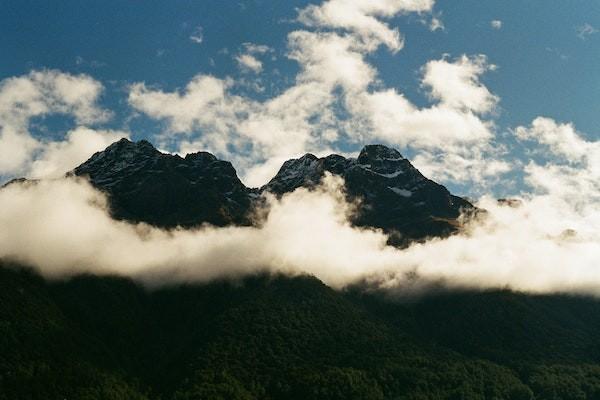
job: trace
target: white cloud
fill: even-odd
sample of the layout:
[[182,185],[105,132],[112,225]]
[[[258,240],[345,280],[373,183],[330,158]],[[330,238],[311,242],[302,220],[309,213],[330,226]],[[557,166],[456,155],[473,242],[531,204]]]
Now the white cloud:
[[244,70],[253,72],[257,74],[261,72],[263,68],[262,62],[252,55],[250,54],[241,54],[236,56],[236,60],[240,66]]
[[429,23],[429,27],[430,31],[434,32],[438,30],[445,30],[445,28],[444,24],[440,18],[436,17],[432,17]]
[[[274,97],[260,102],[249,98],[233,95],[231,88],[235,82],[199,74],[182,91],[167,93],[138,84],[132,86],[129,101],[132,106],[152,118],[168,120],[169,130],[187,135],[188,139],[181,143],[180,149],[204,148],[232,161],[239,167],[243,180],[251,186],[264,185],[268,167],[272,176],[278,168],[277,162],[307,152],[319,153],[336,150],[340,141],[354,143],[369,141],[384,141],[392,145],[449,152],[467,144],[481,153],[486,143],[493,138],[493,123],[484,120],[478,115],[492,111],[498,100],[479,80],[480,75],[493,68],[483,56],[468,57],[464,56],[452,61],[446,58],[428,63],[424,69],[423,85],[431,90],[432,107],[419,108],[394,89],[384,89],[377,77],[377,71],[365,58],[381,45],[388,45],[393,51],[400,48],[388,40],[396,32],[378,19],[412,11],[423,12],[430,11],[433,1],[396,1],[354,2],[333,0],[319,7],[311,6],[299,13],[299,20],[320,30],[297,30],[288,34],[288,57],[299,63],[300,69],[293,86]],[[364,23],[346,25],[344,18],[328,20],[333,9],[352,15],[359,13]],[[255,57],[237,58],[248,70],[260,71],[263,65]],[[255,44],[245,44],[246,55],[266,53],[267,49]]]
[[398,14],[413,12],[430,12],[434,4],[434,0],[329,0],[320,5],[309,5],[299,13],[298,20],[308,26],[325,28],[344,29],[351,32],[364,42],[376,46],[382,43],[392,50],[397,51],[403,47],[403,40],[398,30],[390,28],[386,23],[382,22],[381,18],[388,18]]
[[581,40],[585,40],[590,36],[595,34],[599,32],[597,28],[593,26],[588,23],[583,23],[585,24],[576,27],[576,31],[577,35]]
[[[47,277],[62,277],[80,273],[113,274],[129,276],[151,285],[162,285],[183,282],[202,282],[213,279],[237,277],[264,271],[314,275],[329,285],[339,288],[363,280],[382,288],[393,289],[414,284],[415,275],[423,281],[443,282],[451,287],[504,288],[536,292],[562,291],[600,294],[600,278],[596,270],[599,255],[600,203],[585,195],[576,197],[584,202],[552,193],[542,193],[523,197],[519,207],[500,206],[494,199],[484,197],[478,205],[489,211],[484,218],[470,222],[466,232],[446,239],[435,239],[400,250],[385,245],[387,237],[379,231],[351,227],[348,220],[355,207],[345,202],[340,179],[330,177],[315,191],[299,189],[279,200],[268,198],[270,211],[260,227],[203,228],[192,230],[163,231],[143,224],[135,225],[110,219],[104,195],[92,189],[85,181],[72,179],[47,180],[34,184],[14,184],[0,191],[0,257],[31,265]],[[574,182],[554,165],[542,169],[546,176],[567,185]],[[527,173],[539,173],[528,168]]]
[[69,130],[64,141],[50,142],[45,144],[40,154],[33,162],[28,175],[35,179],[44,178],[57,178],[62,176],[67,172],[73,169],[93,155],[94,153],[102,150],[112,143],[124,137],[129,137],[128,133],[119,131],[94,130],[89,128],[79,127],[70,131]]
[[232,85],[231,81],[218,79],[207,75],[197,75],[187,85],[183,91],[170,93],[151,89],[142,83],[131,85],[129,93],[129,103],[135,108],[155,118],[168,119],[171,132],[187,132],[197,128],[205,130],[205,134],[221,133],[226,136],[231,124],[236,124],[236,112],[243,113],[247,107],[244,100],[238,97],[229,95],[226,90]]
[[243,45],[247,53],[252,54],[263,54],[271,52],[273,52],[273,49],[266,45],[257,44],[248,42],[244,43],[243,44]]
[[440,182],[470,182],[473,186],[470,191],[474,194],[482,190],[487,192],[500,182],[503,175],[513,170],[515,166],[504,159],[498,152],[486,147],[470,147],[466,146],[456,148],[448,152],[438,152],[420,151],[412,161],[415,166],[426,176],[431,177]]
[[562,200],[574,207],[578,204],[584,204],[586,208],[594,208],[600,200],[600,141],[587,141],[578,133],[572,124],[560,124],[549,118],[537,117],[529,127],[517,127],[514,132],[519,140],[532,141],[538,146],[535,153],[544,159],[537,162],[531,161],[527,167],[527,182],[537,190]]
[[501,20],[492,20],[490,23],[491,28],[496,29],[494,30],[499,30],[502,28],[503,24]]
[[[111,273],[135,277],[141,280],[163,284],[193,281],[204,281],[220,277],[240,276],[263,270],[295,274],[312,272],[331,285],[338,287],[363,275],[366,267],[390,265],[390,258],[381,256],[395,253],[394,249],[384,250],[386,237],[379,232],[353,229],[346,220],[352,206],[343,202],[339,179],[328,179],[322,189],[310,192],[303,188],[279,200],[269,199],[271,208],[268,218],[260,228],[241,227],[164,231],[141,224],[135,225],[112,220],[107,213],[105,197],[81,180],[62,179],[26,185],[11,185],[0,192],[0,258],[15,260],[37,268],[46,277],[67,276],[76,273]],[[332,232],[337,233],[336,241],[329,240]]]
[[544,117],[537,117],[529,127],[520,126],[515,129],[515,133],[518,138],[522,140],[532,140],[549,147],[554,155],[573,161],[579,161],[584,158],[600,151],[597,142],[589,142],[582,138],[580,134],[575,129],[573,124],[560,124],[552,119]]
[[197,26],[189,37],[190,41],[191,41],[196,44],[201,44],[204,40],[204,35],[202,26]]
[[30,121],[34,118],[41,118],[54,114],[60,114],[72,117],[78,125],[92,124],[106,121],[110,117],[110,113],[98,106],[97,102],[103,90],[102,85],[87,75],[72,75],[52,70],[33,71],[27,75],[8,78],[0,81],[0,176],[5,176],[28,173],[32,163],[40,153],[44,151],[44,145],[50,141],[45,138],[34,137],[30,131]]
[[456,109],[482,113],[492,111],[499,99],[494,95],[479,81],[479,77],[486,71],[495,69],[494,65],[488,64],[485,56],[481,55],[469,57],[463,55],[452,63],[445,59],[430,61],[425,65],[424,70],[423,85],[430,89],[432,98],[440,101],[441,105]]

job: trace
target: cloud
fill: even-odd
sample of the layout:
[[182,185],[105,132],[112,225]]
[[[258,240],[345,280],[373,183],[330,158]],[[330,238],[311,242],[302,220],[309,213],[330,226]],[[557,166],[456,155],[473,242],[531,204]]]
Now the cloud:
[[429,27],[430,31],[434,32],[438,30],[442,30],[441,31],[445,30],[445,27],[443,22],[440,18],[436,17],[432,17],[429,23]]
[[[293,85],[271,98],[260,101],[233,93],[235,85],[243,85],[243,80],[221,79],[200,73],[182,90],[167,92],[138,83],[130,87],[129,104],[150,118],[167,121],[168,130],[157,140],[169,143],[173,134],[181,135],[178,151],[202,148],[232,160],[240,169],[241,178],[250,186],[260,186],[266,182],[265,177],[274,175],[282,160],[308,152],[319,153],[338,151],[344,145],[380,141],[393,145],[431,152],[437,160],[445,160],[437,156],[442,149],[445,153],[459,152],[465,158],[465,146],[481,154],[493,147],[488,144],[494,137],[494,124],[482,116],[492,112],[499,99],[480,82],[480,75],[495,68],[484,56],[462,56],[452,60],[447,57],[427,63],[423,70],[422,86],[429,92],[432,104],[428,107],[417,107],[394,88],[385,88],[379,79],[377,70],[367,59],[381,45],[396,51],[400,49],[399,33],[383,21],[396,15],[412,12],[430,12],[434,1],[351,1],[332,0],[317,6],[312,5],[300,11],[298,19],[308,27],[288,33],[288,58],[298,63],[300,69]],[[270,50],[261,45],[245,43],[245,52],[236,58],[247,71],[261,72],[262,64],[254,55],[264,54]],[[473,173],[447,175],[468,179],[477,173],[472,166]]]
[[33,71],[26,75],[8,78],[0,81],[0,177],[18,174],[28,174],[33,163],[40,155],[45,153],[45,145],[57,142],[43,137],[35,136],[30,132],[30,124],[32,120],[46,117],[55,114],[70,116],[78,126],[82,126],[104,122],[110,118],[111,113],[98,106],[98,100],[104,88],[101,84],[87,75],[72,75],[53,70]]
[[[258,226],[165,231],[145,225],[111,220],[105,197],[80,179],[45,179],[35,184],[12,184],[0,191],[0,257],[31,265],[48,277],[60,277],[82,272],[122,274],[151,284],[203,281],[264,271],[313,274],[335,288],[364,280],[377,287],[395,289],[411,283],[415,276],[425,281],[442,281],[448,285],[480,288],[501,287],[540,292],[567,291],[600,294],[600,279],[596,267],[599,254],[600,208],[600,144],[582,135],[574,126],[543,117],[511,131],[519,145],[524,145],[531,160],[510,160],[510,150],[498,144],[493,118],[500,99],[483,84],[482,76],[496,68],[482,55],[445,56],[428,62],[421,68],[421,85],[430,103],[418,106],[396,88],[383,85],[369,57],[383,45],[394,53],[403,47],[402,34],[388,23],[393,17],[411,12],[431,13],[433,0],[331,0],[299,10],[298,20],[305,26],[288,34],[287,57],[300,67],[292,85],[273,97],[259,101],[236,93],[240,81],[198,73],[182,88],[169,92],[142,82],[130,85],[128,100],[132,108],[165,124],[166,130],[156,138],[161,146],[174,141],[181,152],[207,149],[233,161],[249,185],[262,185],[286,159],[309,151],[321,155],[366,142],[383,142],[416,151],[415,165],[433,179],[476,183],[485,188],[510,172],[520,171],[530,191],[519,194],[520,207],[506,207],[485,196],[477,204],[487,210],[486,217],[471,222],[465,232],[447,239],[435,239],[400,250],[386,246],[387,237],[381,231],[355,228],[347,222],[355,207],[344,200],[339,179],[329,177],[317,191],[298,190],[279,199],[268,198],[268,218]],[[126,133],[89,127],[108,120],[111,114],[97,105],[104,87],[88,75],[72,75],[54,71],[34,71],[29,74],[0,81],[0,175],[22,173],[35,177],[55,178]],[[74,125],[60,141],[32,135],[31,122],[57,113],[74,119]],[[260,63],[258,56],[272,52],[267,46],[245,43],[242,52]],[[580,31],[582,39],[596,32],[589,24]]]
[[403,48],[403,40],[398,30],[390,28],[386,23],[382,22],[381,18],[389,18],[399,14],[413,12],[430,12],[434,4],[434,0],[329,0],[320,5],[309,5],[299,13],[297,20],[310,27],[343,29],[351,32],[366,44],[377,46],[382,43],[395,52]]
[[577,35],[581,40],[585,40],[590,36],[595,34],[599,32],[597,28],[593,26],[588,23],[583,23],[585,24],[576,27],[576,31]]
[[[485,217],[471,221],[464,233],[445,239],[435,239],[400,250],[386,245],[387,237],[380,231],[352,227],[348,221],[356,206],[345,201],[340,178],[328,176],[317,190],[299,189],[278,199],[267,197],[268,212],[265,220],[256,227],[241,227],[162,230],[145,225],[112,220],[108,215],[106,197],[81,179],[71,178],[10,185],[0,191],[0,258],[30,265],[49,278],[61,278],[80,273],[114,274],[132,277],[151,286],[206,281],[219,278],[234,278],[267,271],[288,274],[312,274],[333,287],[340,288],[358,282],[366,282],[373,287],[395,291],[418,283],[441,282],[450,287],[485,288],[506,288],[535,292],[573,292],[600,295],[600,277],[597,272],[600,208],[591,191],[580,191],[577,198],[566,198],[567,191],[551,192],[535,189],[533,193],[520,197],[520,206],[500,206],[493,198],[485,197],[477,204],[488,211]],[[560,165],[545,165],[541,172],[567,186],[579,184]],[[528,167],[525,172],[533,177],[540,172]],[[586,167],[581,170],[582,174],[596,174]]]
[[499,30],[502,28],[503,24],[504,23],[500,20],[493,20],[489,22],[492,29]]
[[128,101],[134,108],[158,119],[168,119],[170,132],[178,133],[190,131],[196,128],[205,129],[208,136],[214,133],[221,133],[226,137],[230,124],[235,124],[237,110],[242,113],[247,107],[243,99],[228,94],[227,90],[233,82],[201,74],[191,80],[183,91],[170,93],[151,89],[141,82],[130,86]]
[[503,154],[485,147],[481,150],[478,148],[462,147],[447,153],[439,152],[435,153],[424,151],[417,154],[412,163],[426,176],[433,177],[442,182],[448,181],[459,182],[472,182],[477,185],[470,191],[473,195],[482,190],[485,192],[493,189],[493,185],[499,184],[503,175],[512,171],[515,166],[503,158]]
[[200,44],[204,41],[204,37],[203,28],[202,26],[197,26],[189,36],[189,40],[196,44]]
[[[370,259],[395,250],[384,248],[386,237],[379,232],[353,229],[346,220],[352,206],[342,202],[339,179],[328,178],[324,186],[313,192],[302,189],[280,200],[268,199],[271,209],[267,219],[260,228],[241,227],[164,231],[141,224],[135,225],[112,220],[108,215],[106,198],[83,181],[72,179],[44,180],[36,184],[13,184],[0,191],[0,258],[18,261],[36,267],[45,277],[62,277],[80,273],[115,274],[133,277],[154,284],[167,284],[181,282],[199,282],[222,277],[233,277],[264,271],[282,272],[291,274],[313,273],[337,288],[363,275],[366,266],[385,265],[386,258]],[[336,232],[337,240],[331,241],[329,235]]]
[[470,57],[464,55],[453,62],[449,62],[445,59],[431,61],[426,64],[424,68],[423,86],[429,89],[432,99],[439,100],[441,105],[456,109],[483,113],[492,111],[499,99],[480,83],[479,78],[484,72],[497,68],[492,64],[488,64],[486,56],[481,55]]
[[273,52],[273,49],[266,45],[262,45],[248,42],[242,44],[248,54],[264,54],[269,52]]
[[95,153],[104,149],[109,145],[123,137],[128,138],[130,134],[120,131],[95,130],[88,128],[82,127],[78,127],[66,134],[65,140],[56,142],[50,142],[46,144],[38,157],[33,161],[30,171],[28,175],[35,179],[44,178],[57,178],[63,176],[65,172],[70,171],[85,161]]
[[526,168],[528,183],[538,191],[559,199],[574,206],[590,209],[600,200],[600,142],[587,140],[578,132],[572,124],[561,124],[549,118],[537,117],[529,127],[517,127],[514,132],[518,139],[532,142],[536,147],[534,153],[540,156],[541,160],[530,162]]
[[257,74],[261,72],[263,68],[262,62],[252,55],[250,54],[241,54],[236,56],[236,60],[240,66],[244,70],[253,72]]
[[520,126],[515,129],[515,133],[518,138],[522,140],[530,140],[549,147],[554,155],[574,161],[578,161],[588,156],[592,156],[599,152],[598,143],[586,141],[575,129],[574,124],[560,124],[551,118],[543,117],[537,117],[529,127]]

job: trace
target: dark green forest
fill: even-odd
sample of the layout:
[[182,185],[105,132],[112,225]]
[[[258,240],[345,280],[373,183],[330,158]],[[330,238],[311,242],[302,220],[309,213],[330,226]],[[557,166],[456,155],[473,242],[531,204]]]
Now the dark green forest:
[[134,399],[192,400],[201,399],[540,399],[600,399],[600,301],[590,298],[561,295],[530,295],[502,290],[478,292],[440,290],[416,297],[394,297],[357,288],[337,292],[312,277],[255,276],[239,280],[149,290],[125,278],[81,276],[67,280],[48,282],[27,269],[3,265],[0,269],[0,400],[27,399]]

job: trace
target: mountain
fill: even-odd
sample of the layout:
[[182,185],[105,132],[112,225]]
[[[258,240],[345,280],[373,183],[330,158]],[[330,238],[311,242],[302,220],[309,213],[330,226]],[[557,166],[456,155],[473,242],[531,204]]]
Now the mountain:
[[206,152],[189,154],[184,157],[159,152],[147,141],[132,142],[126,139],[121,139],[73,170],[71,174],[86,177],[95,187],[109,195],[113,217],[138,222],[142,221],[159,227],[192,226],[207,223],[219,226],[250,224],[253,205],[259,195],[267,191],[280,195],[291,192],[299,187],[312,187],[319,183],[326,172],[343,177],[350,202],[359,200],[359,212],[352,222],[357,225],[381,228],[391,235],[393,244],[406,244],[409,240],[420,239],[432,236],[446,236],[457,231],[459,227],[458,218],[462,212],[475,209],[468,201],[449,193],[446,188],[426,178],[396,150],[380,145],[365,146],[356,159],[333,155],[323,158],[308,154],[300,158],[286,161],[273,179],[260,189],[247,188],[239,179],[232,165]]
[[322,158],[307,154],[300,158],[286,161],[274,178],[261,189],[281,195],[290,192],[299,187],[310,187],[318,184],[326,172],[340,176],[345,179],[345,187],[350,201],[360,201],[359,215],[354,216],[355,225],[381,228],[389,234],[394,235],[397,242],[401,242],[405,239],[421,239],[432,236],[444,237],[457,231],[459,227],[458,217],[464,212],[473,211],[474,207],[468,201],[452,194],[444,187],[423,176],[415,167],[396,150],[382,145],[369,145],[364,147],[357,158],[345,158],[339,155],[332,155]]
[[251,204],[250,192],[239,179],[231,163],[217,159],[214,155],[204,152],[189,154],[183,158],[178,155],[165,154],[158,151],[147,141],[132,142],[126,139],[121,139],[104,150],[95,154],[88,160],[73,170],[70,174],[87,177],[93,186],[109,195],[112,213],[115,218],[138,222],[146,222],[153,225],[169,228],[177,226],[189,227],[205,223],[220,226],[233,224],[240,225],[249,225],[248,214]]
[[[561,295],[534,295],[501,290],[474,291],[437,288],[420,296],[377,292],[359,285],[336,291],[311,276],[254,275],[234,280],[156,288],[151,290],[125,278],[105,276],[76,276],[66,280],[46,281],[29,268],[0,260],[0,400],[27,399],[141,400],[258,399],[275,400],[408,399],[478,399],[541,400],[600,399],[600,301],[595,298]],[[165,227],[188,226],[209,223],[220,226],[253,224],[249,214],[266,190],[280,196],[299,187],[315,187],[327,172],[344,177],[348,197],[361,203],[355,225],[380,227],[393,235],[394,245],[429,236],[445,236],[459,229],[459,213],[476,211],[472,205],[424,176],[396,151],[381,145],[366,146],[356,159],[333,155],[321,158],[309,154],[285,163],[275,177],[262,188],[245,188],[231,164],[204,152],[181,156],[160,153],[149,142],[122,140],[94,155],[70,174],[84,177],[109,196],[113,217]]]

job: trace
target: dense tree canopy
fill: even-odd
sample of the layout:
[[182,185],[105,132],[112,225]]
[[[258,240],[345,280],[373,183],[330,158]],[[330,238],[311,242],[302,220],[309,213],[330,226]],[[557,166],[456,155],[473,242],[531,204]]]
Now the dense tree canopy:
[[4,266],[0,270],[0,399],[245,399],[600,399],[600,367],[598,363],[600,338],[600,303],[592,299],[563,296],[534,296],[504,291],[478,292],[442,292],[417,298],[392,299],[358,290],[335,291],[310,276],[294,278],[259,276],[237,281],[147,290],[124,278],[82,276],[67,281],[47,282],[28,270]]

